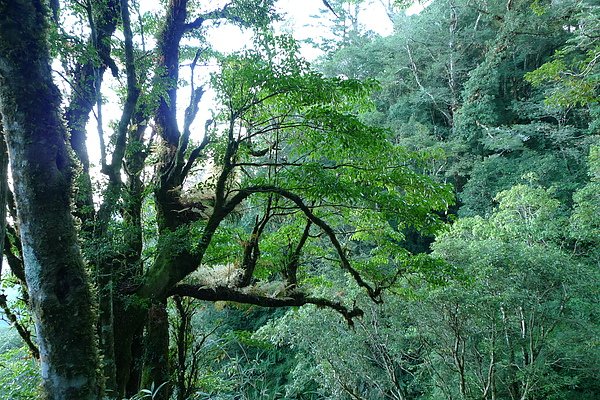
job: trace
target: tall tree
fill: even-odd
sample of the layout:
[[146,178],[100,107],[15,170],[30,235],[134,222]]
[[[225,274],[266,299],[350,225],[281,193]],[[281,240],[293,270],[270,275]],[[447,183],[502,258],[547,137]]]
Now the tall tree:
[[[155,398],[170,397],[168,298],[176,296],[212,301],[231,301],[269,307],[313,305],[335,309],[350,325],[363,311],[322,291],[321,268],[343,271],[372,301],[380,302],[383,291],[414,266],[409,253],[401,247],[404,227],[430,231],[439,225],[438,213],[453,201],[447,187],[413,171],[421,157],[391,143],[388,131],[364,124],[354,112],[370,108],[369,94],[378,86],[374,82],[322,77],[298,56],[298,46],[290,37],[274,37],[267,26],[273,17],[272,2],[235,1],[214,9],[183,0],[168,1],[165,14],[149,19],[126,0],[64,4],[62,9],[54,3],[51,36],[48,27],[50,19],[41,1],[2,2],[1,38],[1,109],[9,146],[19,220],[14,230],[20,234],[28,288],[36,320],[47,395],[51,398],[99,398],[106,381],[106,397],[115,398],[134,394],[142,387],[161,387]],[[258,31],[253,51],[217,58],[199,41],[209,25],[225,21]],[[195,122],[206,86],[197,84],[196,68],[207,59],[221,64],[211,83],[221,104],[213,118],[204,124],[204,138],[194,141]],[[95,193],[83,127],[92,108],[98,123],[100,171],[105,178]],[[104,75],[109,70],[121,80],[121,115],[108,130],[104,124]],[[73,91],[64,111],[51,73],[48,41],[63,64],[61,72]],[[181,122],[178,117],[184,61],[190,66],[189,99]],[[66,14],[90,28],[74,35],[65,28]],[[96,315],[89,287],[91,282],[96,287],[98,311]],[[147,35],[154,35],[156,48],[145,48]],[[73,54],[59,47],[56,40],[72,44]],[[103,361],[99,366],[96,332]],[[70,132],[61,123],[63,110]],[[120,28],[120,40],[112,33]],[[67,140],[75,152],[68,152]]]
[[46,8],[40,1],[2,1],[0,7],[0,101],[4,129],[10,151],[12,176],[14,183],[28,290],[36,325],[45,391],[49,399],[98,399],[102,394],[102,379],[98,374],[99,358],[96,344],[93,300],[83,260],[79,249],[75,227],[70,207],[72,169],[65,140],[67,134],[61,115],[61,97],[52,79],[47,38]]

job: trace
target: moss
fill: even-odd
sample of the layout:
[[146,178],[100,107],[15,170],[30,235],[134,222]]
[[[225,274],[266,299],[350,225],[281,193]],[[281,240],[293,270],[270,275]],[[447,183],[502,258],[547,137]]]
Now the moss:
[[16,202],[19,216],[25,270],[40,349],[43,385],[46,399],[95,400],[101,398],[102,386],[98,373],[99,362],[95,329],[95,317],[93,303],[84,264],[78,246],[74,223],[70,213],[70,164],[65,142],[66,132],[60,113],[61,95],[52,80],[46,37],[44,7],[40,1],[14,0],[0,3],[0,104],[11,158]]

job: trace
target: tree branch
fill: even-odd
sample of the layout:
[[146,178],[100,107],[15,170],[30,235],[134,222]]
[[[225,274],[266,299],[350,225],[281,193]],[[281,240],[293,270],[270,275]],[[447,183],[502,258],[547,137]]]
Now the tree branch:
[[293,290],[297,285],[297,272],[300,262],[300,257],[302,249],[310,235],[310,230],[312,223],[310,219],[306,223],[304,230],[300,239],[293,253],[290,255],[288,264],[284,271],[284,275],[288,283]]
[[214,10],[200,16],[193,21],[184,25],[184,30],[186,33],[199,28],[207,21],[210,20],[227,19],[231,21],[240,23],[241,24],[246,24],[246,22],[240,18],[236,16],[231,13],[229,7],[233,4],[228,2],[223,8],[218,10]]
[[0,282],[2,278],[3,252],[3,247],[5,243],[6,229],[6,216],[8,193],[9,189],[8,184],[8,163],[9,159],[8,150],[3,130],[2,121],[2,117],[0,114]]
[[272,217],[271,210],[272,197],[269,197],[263,218],[259,220],[258,215],[256,217],[256,222],[249,240],[244,245],[244,251],[242,264],[242,268],[244,272],[240,282],[239,287],[244,287],[250,285],[256,264],[260,256],[260,249],[259,245],[260,237],[270,218]]
[[[205,91],[202,85],[196,88],[194,82],[194,70],[200,55],[200,49],[198,49],[191,64],[191,90],[190,101],[184,113],[184,122],[183,131],[179,139],[177,151],[170,167],[168,174],[170,175],[168,179],[178,183],[182,183],[190,169],[186,169],[188,163],[185,163],[184,158],[188,146],[191,133],[190,129],[191,125],[195,119],[199,110],[199,104]],[[208,143],[206,133],[210,124],[209,119],[205,126],[205,136],[203,142],[204,146],[200,145],[203,149]],[[199,156],[200,150],[195,153],[195,157]],[[194,158],[190,167],[195,160]]]
[[17,316],[12,312],[8,306],[7,302],[7,298],[5,294],[0,294],[0,307],[10,322],[15,328],[20,336],[27,346],[30,352],[35,359],[39,359],[40,355],[39,350],[33,342],[31,336],[31,332],[24,326],[19,322]]
[[359,272],[352,267],[347,256],[334,231],[325,221],[315,215],[303,201],[301,197],[296,194],[284,189],[278,187],[264,185],[266,186],[257,186],[240,189],[223,207],[224,213],[229,213],[244,200],[253,194],[258,193],[273,193],[292,201],[306,216],[310,221],[321,228],[328,236],[337,253],[341,263],[342,268],[349,272],[360,287],[364,288],[374,302],[381,303],[381,288],[374,288],[363,280]]
[[73,87],[73,93],[65,113],[65,117],[69,128],[71,145],[82,165],[86,173],[89,168],[89,158],[86,146],[86,125],[89,115],[97,101],[99,88],[104,72],[108,66],[115,77],[118,72],[116,65],[110,56],[111,48],[109,39],[115,31],[118,18],[118,7],[117,0],[109,0],[105,2],[98,2],[100,9],[95,12],[82,5],[88,12],[89,25],[94,29],[87,45],[93,47],[101,61],[99,66],[95,66],[95,61],[88,58],[83,64],[77,64],[74,69],[74,82],[69,84]]
[[156,114],[156,122],[160,135],[166,143],[174,148],[178,145],[180,134],[176,116],[177,102],[177,85],[179,78],[179,70],[180,42],[184,33],[184,29],[187,12],[187,6],[188,0],[170,0],[167,11],[165,20],[165,24],[159,35],[157,46],[158,66],[160,72],[156,78],[162,86],[166,86],[166,93],[160,97],[159,104]]
[[[209,136],[207,130],[201,144],[192,150],[188,159],[181,172],[182,179],[185,179],[189,173],[195,162],[198,158],[202,152],[210,142]],[[212,123],[212,120],[208,120],[207,123]]]
[[[4,240],[4,248],[3,250],[10,269],[13,275],[18,278],[21,284],[26,287],[26,282],[24,266],[23,261],[18,255],[14,254],[12,248],[12,244],[10,240],[9,235],[5,235]],[[14,246],[21,252],[21,247],[20,238],[15,229],[7,223],[6,228],[6,232],[10,234],[14,238],[15,242]]]
[[126,73],[127,81],[127,94],[121,118],[119,122],[114,150],[110,166],[103,168],[103,172],[107,173],[112,181],[120,182],[120,172],[125,154],[127,137],[127,130],[136,106],[140,91],[137,85],[137,80],[134,56],[133,43],[133,34],[131,28],[128,0],[120,0],[120,5],[124,36]]
[[301,293],[295,293],[283,298],[276,298],[246,293],[227,287],[223,287],[209,288],[184,284],[180,284],[171,289],[167,295],[171,296],[175,295],[192,297],[200,300],[209,301],[230,301],[245,304],[250,304],[269,308],[281,307],[302,306],[308,304],[313,304],[319,307],[324,307],[332,309],[343,315],[350,327],[354,325],[353,318],[360,317],[365,313],[362,310],[356,307],[349,309],[341,303],[322,298],[309,297]]
[[[309,164],[305,163],[291,162],[263,162],[259,163],[247,162],[239,162],[232,165],[235,167],[251,166],[256,167],[287,167],[285,166],[294,167],[305,167]],[[325,170],[333,170],[343,168],[351,168],[364,171],[375,170],[347,163],[331,165],[324,165],[320,164],[320,167]]]

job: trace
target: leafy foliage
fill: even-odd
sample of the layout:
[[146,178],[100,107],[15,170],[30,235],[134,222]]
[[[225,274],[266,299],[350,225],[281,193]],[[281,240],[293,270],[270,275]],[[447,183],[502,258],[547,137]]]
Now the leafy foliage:
[[0,328],[0,362],[0,398],[22,400],[38,398],[41,394],[40,387],[39,367],[36,360],[32,359],[26,347],[22,345],[21,341],[15,332],[5,328]]
[[[434,0],[412,17],[396,13],[406,2],[388,0],[386,10],[395,23],[395,33],[385,38],[364,30],[359,19],[368,1],[328,1],[323,10],[333,26],[334,37],[313,39],[327,53],[314,67],[301,57],[300,46],[290,35],[274,35],[269,24],[277,19],[273,1],[233,1],[222,7],[193,0],[165,3],[165,10],[146,12],[133,0],[129,30],[112,1],[64,4],[51,29],[52,56],[60,60],[70,102],[64,109],[77,165],[73,204],[80,241],[98,296],[99,338],[108,388],[133,399],[381,399],[597,399],[598,321],[599,200],[598,7],[591,1]],[[38,395],[37,365],[11,337],[0,353],[0,397],[33,398]],[[211,49],[209,32],[227,22],[253,34],[253,46],[229,55]],[[85,124],[92,109],[99,126],[101,179],[97,179],[85,148]],[[17,286],[22,257],[14,208],[11,203],[6,253]],[[208,87],[218,103],[200,136],[195,120]],[[106,85],[113,85],[123,117],[103,125],[101,106],[116,99],[107,97]],[[217,65],[209,79],[198,71],[207,64]],[[300,306],[288,310],[256,307]]]

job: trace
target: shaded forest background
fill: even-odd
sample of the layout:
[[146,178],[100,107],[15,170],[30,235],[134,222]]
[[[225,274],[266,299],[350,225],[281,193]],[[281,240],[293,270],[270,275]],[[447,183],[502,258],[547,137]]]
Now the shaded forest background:
[[[234,163],[248,167],[246,176],[232,174],[226,184],[248,179],[255,186],[278,179],[295,188],[312,178],[319,184],[302,192],[316,210],[323,193],[328,195],[328,211],[318,216],[330,220],[367,282],[385,282],[377,295],[345,270],[340,270],[323,244],[328,231],[308,216],[291,213],[289,203],[275,201],[261,188],[260,201],[238,204],[219,229],[203,263],[213,265],[193,278],[205,282],[230,278],[225,267],[255,257],[247,286],[265,299],[285,298],[290,285],[307,288],[313,297],[334,300],[288,308],[269,308],[222,299],[202,302],[181,292],[169,293],[165,308],[168,325],[165,362],[169,389],[155,381],[133,397],[148,398],[170,392],[173,399],[512,399],[600,399],[600,140],[600,7],[594,0],[433,0],[417,15],[405,16],[401,3],[386,4],[395,32],[383,38],[365,29],[358,21],[364,2],[331,0],[323,16],[334,20],[334,38],[313,38],[325,55],[310,66],[300,58],[294,40],[258,34],[257,43],[273,51],[228,55],[213,54],[198,32],[202,57],[192,44],[181,47],[187,64],[218,59],[222,69],[210,81],[232,116],[245,99],[236,97],[237,80],[264,79],[274,93],[306,85],[311,94],[291,95],[252,113],[256,126],[267,113],[294,114],[284,107],[340,101],[338,112],[358,114],[357,119],[327,119],[331,110],[311,105],[309,120],[363,132],[344,142],[346,136],[327,136],[325,143],[313,133],[307,139],[277,138],[275,161],[262,159],[263,174],[250,169],[259,162],[243,158],[271,139],[249,145]],[[0,399],[33,399],[40,394],[35,332],[18,263],[21,257],[17,229],[9,220],[4,252],[11,269],[2,275],[2,287],[19,293],[16,299],[0,298],[10,328],[2,328],[0,343]],[[122,168],[103,159],[107,180],[90,182],[103,187],[103,199],[116,199],[102,230],[116,233],[98,237],[83,224],[80,231],[85,257],[112,257],[115,251],[130,257],[119,238],[134,224],[120,211],[137,192],[144,242],[139,244],[141,270],[160,245],[151,187],[144,179],[144,164],[153,165],[153,144],[139,140],[141,148],[129,147],[123,193],[110,188]],[[383,172],[337,171],[348,159],[365,169],[380,163],[386,166],[394,156],[402,159],[404,188],[400,199],[386,193],[398,190]],[[332,204],[364,195],[390,207],[381,216],[355,202],[353,212],[338,211]],[[219,183],[194,179],[207,219],[218,200],[205,198]],[[155,108],[164,88],[147,89],[139,78],[141,110]],[[131,11],[150,35],[159,30],[160,18]],[[65,64],[89,50],[65,47],[51,50]],[[200,149],[209,146],[216,159],[229,150],[215,132],[211,144],[195,143]],[[85,182],[75,180],[74,211],[77,218],[89,211],[77,204]],[[156,74],[149,58],[138,57],[138,76]],[[187,242],[194,229],[170,237],[171,247]],[[248,73],[270,55],[277,60],[271,69]],[[125,66],[127,46],[115,45],[112,55]],[[393,266],[391,284],[376,272],[379,265]],[[131,126],[148,125],[144,111],[134,111]],[[101,276],[94,279],[101,309],[105,282]],[[119,94],[126,105],[131,94],[124,85]],[[260,250],[250,242],[264,232]],[[108,153],[119,150],[119,142],[107,144]],[[298,263],[298,268],[280,270],[278,265]],[[410,196],[410,186],[429,192]],[[298,147],[319,157],[298,156]],[[73,15],[85,16],[85,11],[73,6]],[[369,179],[383,183],[375,188],[368,185]],[[297,174],[294,163],[305,163]],[[194,83],[181,81],[186,91]],[[206,121],[206,138],[213,122]],[[359,308],[363,316],[349,315]]]

